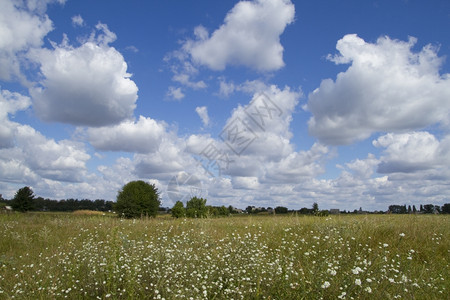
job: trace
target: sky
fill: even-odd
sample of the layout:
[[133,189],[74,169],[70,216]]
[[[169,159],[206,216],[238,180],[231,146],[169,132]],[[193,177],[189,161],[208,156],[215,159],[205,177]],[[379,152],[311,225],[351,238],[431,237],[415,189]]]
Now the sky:
[[303,208],[317,202],[320,209],[385,210],[392,204],[418,205],[431,203],[438,205],[450,202],[450,2],[446,0],[388,0],[366,1],[354,0],[304,1],[270,0],[238,1],[0,0],[0,194],[11,199],[19,188],[29,185],[37,196],[53,199],[116,199],[117,193],[128,181],[142,180],[156,185],[164,207],[172,207],[177,200],[185,201],[194,196],[205,197],[210,205]]

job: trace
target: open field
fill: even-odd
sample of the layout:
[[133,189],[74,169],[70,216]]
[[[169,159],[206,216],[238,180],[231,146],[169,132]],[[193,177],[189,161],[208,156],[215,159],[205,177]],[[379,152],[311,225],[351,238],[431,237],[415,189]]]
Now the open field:
[[386,299],[447,299],[450,286],[450,238],[450,216],[418,215],[362,215],[321,217],[287,216],[251,216],[214,219],[198,219],[176,220],[161,217],[144,220],[123,220],[106,215],[29,213],[25,214],[0,214],[0,299],[108,299]]

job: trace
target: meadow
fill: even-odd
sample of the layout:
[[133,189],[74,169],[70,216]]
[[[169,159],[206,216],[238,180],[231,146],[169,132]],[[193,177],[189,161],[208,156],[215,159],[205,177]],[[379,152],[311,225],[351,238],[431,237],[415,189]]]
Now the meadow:
[[211,219],[175,219],[160,216],[154,219],[127,220],[100,214],[11,213],[0,215],[0,299],[401,299],[448,299],[450,284],[450,238],[450,215],[342,215],[326,217],[302,216],[247,216]]

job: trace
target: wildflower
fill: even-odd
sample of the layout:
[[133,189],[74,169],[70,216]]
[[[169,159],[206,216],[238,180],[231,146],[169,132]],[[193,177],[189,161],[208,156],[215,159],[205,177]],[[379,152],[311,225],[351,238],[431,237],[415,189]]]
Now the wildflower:
[[330,285],[331,284],[327,281],[325,281],[322,285],[321,287],[324,289],[328,288]]
[[359,279],[355,279],[355,284],[359,286],[361,285],[361,280]]
[[386,242],[385,244],[384,242],[383,247],[388,247],[389,246]]
[[365,290],[366,292],[371,293],[372,293],[372,289],[370,287],[366,287]]

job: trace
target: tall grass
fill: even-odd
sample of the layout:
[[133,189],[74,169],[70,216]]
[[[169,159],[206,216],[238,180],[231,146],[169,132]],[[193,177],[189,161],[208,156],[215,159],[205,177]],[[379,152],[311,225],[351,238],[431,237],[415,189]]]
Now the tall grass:
[[96,299],[346,299],[446,299],[449,287],[449,243],[450,216],[398,215],[377,215],[335,216],[326,218],[293,216],[253,216],[216,219],[182,220],[163,219],[123,220],[109,216],[35,213],[0,215],[0,299]]

